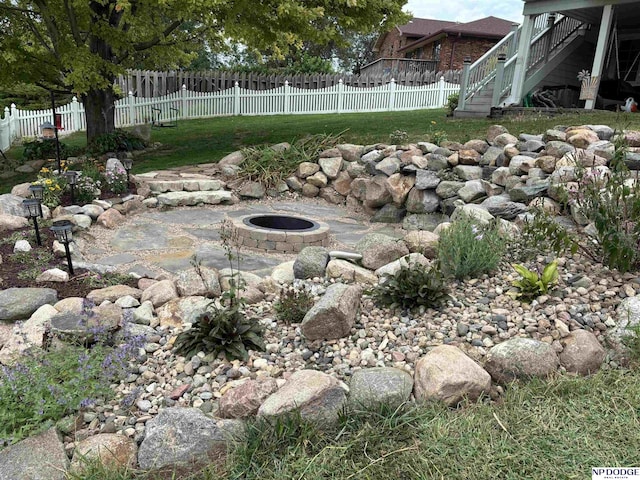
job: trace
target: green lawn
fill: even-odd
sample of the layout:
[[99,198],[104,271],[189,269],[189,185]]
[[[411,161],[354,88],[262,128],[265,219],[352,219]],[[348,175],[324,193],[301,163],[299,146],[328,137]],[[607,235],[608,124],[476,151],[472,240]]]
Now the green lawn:
[[[640,115],[601,112],[593,114],[573,114],[554,117],[534,116],[496,120],[488,119],[456,119],[447,117],[445,110],[422,110],[418,111],[348,114],[267,116],[253,117],[223,117],[179,122],[178,127],[153,130],[152,140],[163,143],[163,148],[139,157],[134,164],[134,174],[162,168],[217,161],[228,153],[246,146],[295,140],[309,134],[328,133],[335,134],[343,132],[343,141],[360,144],[369,144],[389,141],[389,135],[396,130],[407,131],[410,141],[428,140],[435,132],[443,132],[448,139],[462,142],[475,138],[483,138],[489,125],[500,123],[508,128],[511,133],[541,133],[555,125],[606,124],[619,128],[640,128]],[[14,184],[34,179],[34,175],[26,174],[0,180],[0,192],[7,192]],[[71,145],[83,147],[85,143],[83,132],[66,137],[63,141]],[[22,157],[22,149],[17,147],[9,151],[8,156],[18,162]]]
[[591,467],[606,466],[640,467],[640,373],[636,371],[607,371],[590,378],[563,377],[508,386],[506,396],[496,403],[474,404],[455,410],[436,404],[426,404],[395,412],[384,408],[362,412],[351,412],[334,428],[322,430],[296,419],[283,420],[271,425],[266,422],[250,423],[247,430],[247,441],[231,452],[227,462],[190,477],[184,474],[157,476],[97,469],[82,476],[82,480],[131,480],[176,478],[210,480],[221,478],[270,480],[289,479],[372,479],[464,479],[469,480],[506,479],[583,479],[591,477]]

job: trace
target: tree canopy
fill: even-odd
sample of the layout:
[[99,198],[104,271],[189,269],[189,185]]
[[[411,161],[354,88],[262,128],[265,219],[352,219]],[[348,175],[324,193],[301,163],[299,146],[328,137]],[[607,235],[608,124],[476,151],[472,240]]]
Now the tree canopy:
[[128,68],[170,69],[196,58],[205,40],[213,52],[229,40],[237,41],[254,48],[268,50],[277,56],[285,56],[291,49],[300,48],[304,41],[318,43],[340,42],[342,31],[368,32],[401,22],[405,18],[401,10],[407,0],[0,0],[0,85],[10,85],[16,82],[38,85],[50,90],[81,94],[87,116],[87,135],[89,140],[114,129],[114,78]]

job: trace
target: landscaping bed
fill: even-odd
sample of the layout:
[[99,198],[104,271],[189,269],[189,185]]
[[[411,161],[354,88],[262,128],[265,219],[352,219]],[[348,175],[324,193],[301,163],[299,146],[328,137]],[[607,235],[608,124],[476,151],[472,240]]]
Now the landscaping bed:
[[[137,346],[128,351],[130,366],[113,385],[112,395],[85,398],[80,414],[56,425],[63,441],[50,439],[58,450],[76,458],[94,442],[126,452],[118,465],[172,469],[185,460],[198,461],[220,448],[235,448],[235,463],[226,466],[229,475],[266,476],[325,475],[319,461],[334,448],[352,452],[339,457],[358,466],[343,475],[384,474],[383,465],[404,475],[458,475],[481,479],[480,472],[509,476],[516,470],[535,477],[541,472],[520,449],[511,455],[528,464],[521,469],[487,461],[486,470],[470,468],[465,458],[500,454],[510,441],[533,448],[549,469],[559,458],[538,437],[571,450],[594,441],[594,433],[561,435],[577,412],[568,407],[552,427],[543,421],[545,413],[526,415],[562,402],[564,388],[582,390],[590,382],[615,383],[636,371],[625,370],[638,354],[635,330],[640,323],[640,284],[637,233],[640,208],[632,193],[640,163],[640,132],[625,132],[626,147],[618,145],[614,129],[598,125],[546,130],[545,134],[513,136],[502,127],[493,127],[485,140],[394,145],[335,144],[266,187],[242,175],[243,152],[236,152],[202,172],[161,172],[137,176],[138,193],[116,204],[96,201],[102,212],[80,205],[73,214],[77,229],[119,229],[129,216],[146,209],[209,204],[216,210],[245,198],[264,198],[270,188],[286,183],[289,198],[319,197],[404,229],[401,238],[378,233],[366,234],[348,253],[310,246],[263,277],[242,271],[243,284],[233,283],[234,272],[199,264],[132,284],[93,290],[79,299],[45,304],[21,328],[49,319],[55,344],[58,312],[89,320],[101,316],[95,304],[120,318],[110,343]],[[413,452],[421,459],[430,450],[421,443],[446,446],[457,435],[456,447],[465,451],[461,469],[446,468],[439,458],[432,463],[396,462],[388,457]],[[269,446],[275,434],[294,449],[301,447],[292,440],[329,423],[334,426],[316,433],[320,440],[298,454],[307,467],[276,467],[283,457],[296,464],[287,452]],[[366,415],[379,419],[393,441],[377,438],[374,458],[357,438],[368,431]],[[465,432],[472,430],[474,420],[493,431],[481,449]],[[627,450],[612,443],[601,449],[625,466],[634,463]],[[222,224],[220,245],[232,260],[239,247]],[[458,421],[469,422],[443,436],[425,425],[436,423],[442,433]],[[638,412],[615,411],[627,422],[636,424]],[[594,379],[571,381],[562,374],[591,375],[601,370]],[[572,475],[584,473],[577,461],[564,469]],[[594,399],[600,414],[594,424],[607,417],[602,402]],[[583,462],[606,461],[606,456],[584,455]],[[410,441],[399,437],[400,425],[409,427]],[[172,431],[185,432],[176,451]],[[0,462],[17,449],[17,445],[0,453]],[[465,408],[459,414],[443,409],[442,405]],[[634,398],[638,392],[627,388],[625,398]],[[545,403],[544,388],[555,394]],[[616,208],[601,210],[613,198]],[[528,403],[520,411],[511,402]],[[540,383],[522,386],[535,377]],[[518,394],[531,395],[530,404]],[[70,215],[62,208],[55,215]]]

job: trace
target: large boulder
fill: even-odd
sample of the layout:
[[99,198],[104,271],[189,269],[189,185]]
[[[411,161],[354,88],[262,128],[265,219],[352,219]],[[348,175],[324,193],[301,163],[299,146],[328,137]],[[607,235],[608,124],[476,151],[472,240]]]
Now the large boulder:
[[69,462],[62,442],[55,429],[51,428],[43,433],[30,437],[0,451],[0,480],[63,480],[67,479],[66,472]]
[[24,198],[20,196],[11,194],[2,194],[0,197],[0,214],[11,215],[16,216],[20,216],[24,217],[26,213],[23,203]]
[[7,364],[11,363],[25,350],[31,347],[41,348],[45,340],[47,328],[52,317],[59,313],[53,306],[46,304],[37,309],[26,322],[14,325],[12,332],[4,342],[0,352],[0,363]]
[[568,372],[584,375],[593,374],[599,370],[606,356],[606,352],[596,337],[591,333],[585,330],[580,329],[569,332],[569,335],[562,339],[563,350],[559,355],[560,362]]
[[[182,327],[187,323],[194,323],[198,317],[206,312],[211,300],[200,296],[192,296],[173,299],[167,302],[157,309],[157,319],[154,319],[151,311],[151,319],[150,317],[151,326],[155,326],[154,321],[158,322],[160,326]],[[143,306],[151,303],[143,303]]]
[[362,265],[367,268],[375,270],[382,266],[394,261],[405,255],[410,254],[405,242],[395,240],[392,242],[375,244],[370,246],[363,251]]
[[237,421],[231,420],[217,421],[205,415],[201,410],[194,408],[187,408],[174,407],[161,410],[157,416],[146,423],[145,437],[139,448],[138,455],[138,462],[141,469],[147,470],[202,461],[206,461],[207,456],[218,454],[226,449],[229,441],[233,440],[239,429]]
[[173,299],[179,297],[174,282],[170,280],[162,280],[150,286],[143,291],[141,297],[141,302],[147,301],[151,301],[154,307],[158,307]]
[[129,296],[139,300],[143,292],[139,289],[125,285],[114,285],[107,287],[93,290],[88,293],[86,298],[95,304],[98,305],[105,301],[114,302],[122,297]]
[[414,383],[413,379],[409,373],[395,368],[385,367],[377,367],[355,371],[350,382],[350,388],[349,403],[355,407],[359,407],[370,408],[377,405],[387,405],[393,408],[401,405],[409,400],[413,387]]
[[219,399],[219,415],[223,418],[244,418],[254,416],[258,413],[258,409],[267,398],[278,390],[277,381],[270,377],[265,377],[254,380],[250,380],[235,388],[229,390]]
[[89,437],[79,442],[74,451],[71,463],[71,470],[77,473],[81,472],[89,464],[96,461],[105,467],[114,469],[131,468],[135,467],[137,458],[137,445],[133,440],[123,435],[104,433]]
[[485,368],[496,382],[507,383],[517,379],[529,379],[533,377],[546,377],[557,370],[559,363],[558,357],[551,345],[540,341],[528,338],[513,338],[491,348],[486,357]]
[[43,305],[48,304],[52,305],[57,302],[57,291],[50,288],[10,288],[0,291],[0,321],[12,321],[28,319],[35,311]]
[[347,387],[335,378],[322,372],[311,370],[301,370],[292,374],[290,378],[283,387],[267,398],[258,411],[258,416],[271,417],[288,414],[297,410],[302,418],[319,423],[332,422],[336,420],[346,401]]
[[211,298],[220,296],[221,292],[221,288],[218,276],[218,271],[214,268],[203,266],[201,265],[196,267],[186,270],[180,272],[176,279],[176,288],[179,295],[183,297],[192,296],[203,296]]
[[329,255],[327,249],[323,247],[313,246],[311,247],[305,247],[297,256],[293,266],[294,277],[300,279],[309,279],[315,277],[323,277],[329,260]]
[[491,386],[491,376],[481,367],[456,347],[448,345],[441,345],[431,350],[416,363],[414,378],[414,394],[417,400],[439,400],[453,407],[466,398],[472,401],[476,400],[484,393],[488,393]]
[[337,279],[343,282],[366,284],[377,285],[377,276],[370,270],[352,263],[346,260],[340,259],[332,259],[327,265],[325,273],[328,279]]
[[311,341],[321,339],[337,339],[348,335],[355,321],[362,294],[362,290],[359,286],[337,283],[328,287],[324,295],[306,314],[301,325],[301,331],[306,338]]
[[417,252],[422,253],[426,257],[431,259],[436,258],[438,249],[439,235],[428,231],[411,231],[402,239],[411,253]]

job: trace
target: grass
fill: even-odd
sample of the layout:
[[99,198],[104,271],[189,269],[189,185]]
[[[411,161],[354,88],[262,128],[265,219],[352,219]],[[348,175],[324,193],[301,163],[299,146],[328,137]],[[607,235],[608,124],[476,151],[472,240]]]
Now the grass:
[[[409,479],[580,479],[589,477],[591,466],[640,466],[637,453],[640,448],[640,371],[603,371],[590,378],[561,376],[544,381],[510,385],[501,402],[471,404],[459,410],[452,410],[438,404],[427,404],[396,411],[384,408],[346,414],[336,427],[323,431],[294,417],[271,423],[259,420],[249,424],[246,442],[230,453],[227,463],[222,468],[218,465],[188,478],[205,480],[224,479],[375,479],[386,478]],[[126,472],[102,472],[101,476],[86,474],[83,478],[99,478],[113,480],[172,478]]]
[[[583,114],[570,114],[554,117],[549,117],[538,115],[500,119],[460,119],[447,117],[445,110],[419,110],[417,111],[346,114],[219,117],[179,122],[177,127],[153,130],[151,140],[163,143],[163,148],[144,154],[135,160],[133,172],[140,173],[159,169],[217,161],[230,152],[246,147],[292,141],[310,134],[336,134],[344,132],[342,141],[359,144],[369,144],[389,141],[389,135],[398,130],[406,132],[408,142],[426,140],[435,136],[461,142],[476,138],[484,138],[488,127],[496,122],[504,125],[512,134],[527,133],[541,133],[555,125],[606,124],[622,128],[640,128],[640,115],[606,112]],[[14,184],[34,180],[35,174],[20,174],[0,181],[0,193],[8,192]],[[84,147],[86,143],[83,131],[62,139],[71,146]],[[19,162],[22,157],[22,147],[15,147],[7,153],[8,159]]]

